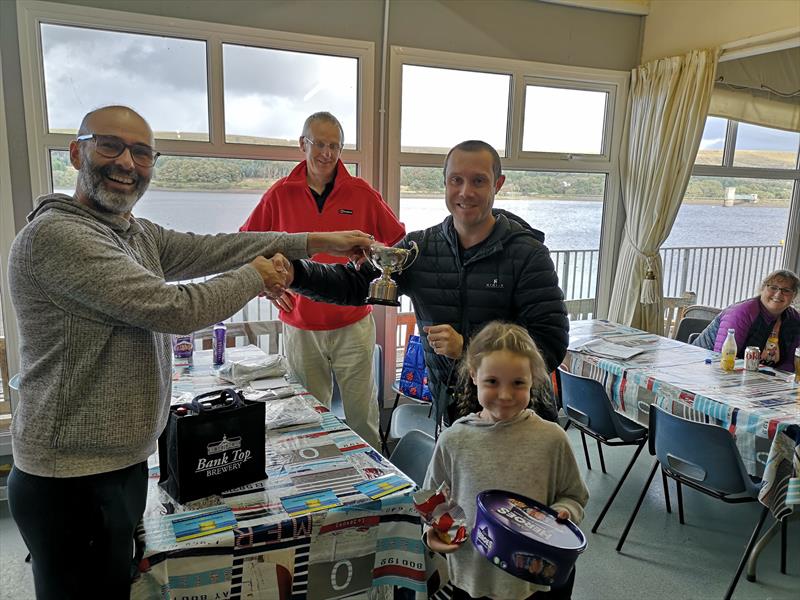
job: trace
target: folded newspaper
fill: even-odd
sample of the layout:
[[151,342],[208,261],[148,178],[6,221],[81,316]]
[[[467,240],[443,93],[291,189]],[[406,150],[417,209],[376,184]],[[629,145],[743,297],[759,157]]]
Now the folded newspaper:
[[617,359],[628,359],[643,352],[645,349],[624,346],[601,339],[594,339],[576,346],[574,350],[606,358]]

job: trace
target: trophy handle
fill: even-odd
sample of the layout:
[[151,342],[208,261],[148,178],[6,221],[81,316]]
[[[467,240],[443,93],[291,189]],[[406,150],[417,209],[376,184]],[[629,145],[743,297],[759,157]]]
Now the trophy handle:
[[418,258],[419,252],[418,246],[416,242],[412,240],[410,243],[409,255],[413,253],[413,257],[409,262],[406,258],[401,268],[398,272],[400,272],[408,268],[413,265],[417,258]]

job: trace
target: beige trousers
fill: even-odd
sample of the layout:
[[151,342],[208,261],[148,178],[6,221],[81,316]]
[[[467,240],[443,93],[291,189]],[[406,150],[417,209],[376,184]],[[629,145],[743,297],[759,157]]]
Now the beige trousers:
[[378,432],[379,416],[376,398],[377,388],[372,369],[374,348],[376,337],[374,320],[371,314],[355,323],[339,329],[319,331],[302,330],[284,323],[284,346],[288,365],[294,376],[306,389],[326,407],[330,408],[334,374],[340,391],[346,420],[349,427],[374,448],[380,449],[380,440]]

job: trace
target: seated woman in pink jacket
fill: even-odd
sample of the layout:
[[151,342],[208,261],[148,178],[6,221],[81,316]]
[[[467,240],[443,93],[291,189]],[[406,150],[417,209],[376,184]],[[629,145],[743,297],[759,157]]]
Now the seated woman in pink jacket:
[[734,328],[737,347],[737,356],[741,359],[747,346],[757,346],[761,351],[761,364],[790,372],[794,371],[794,353],[800,342],[800,313],[791,306],[797,295],[800,282],[798,275],[789,270],[776,270],[766,276],[762,282],[759,295],[728,307],[707,327],[693,343],[699,346],[716,351],[720,351],[729,328]]

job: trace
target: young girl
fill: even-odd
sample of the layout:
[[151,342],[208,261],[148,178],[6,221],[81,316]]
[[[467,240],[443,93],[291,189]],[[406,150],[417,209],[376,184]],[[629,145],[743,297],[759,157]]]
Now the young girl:
[[[491,321],[470,342],[461,367],[463,395],[459,403],[461,417],[441,434],[425,479],[424,489],[437,490],[442,483],[447,483],[453,500],[465,510],[468,528],[475,523],[477,494],[488,489],[499,489],[524,495],[550,506],[558,512],[560,518],[579,523],[583,517],[588,491],[582,480],[566,435],[559,425],[541,419],[532,409],[533,393],[548,377],[543,359],[526,330],[514,324]],[[522,600],[535,594],[535,600],[551,598],[570,598],[574,577],[574,571],[566,585],[548,592],[549,588],[526,582],[502,571],[477,552],[470,539],[459,545],[447,544],[430,528],[426,533],[427,544],[434,551],[446,553],[451,582],[454,587],[453,600],[486,597],[496,600]]]

